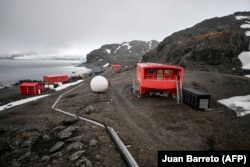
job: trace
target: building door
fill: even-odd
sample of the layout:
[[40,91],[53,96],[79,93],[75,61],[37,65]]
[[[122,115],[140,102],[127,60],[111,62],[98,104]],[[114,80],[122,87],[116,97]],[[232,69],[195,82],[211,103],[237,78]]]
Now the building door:
[[157,70],[157,79],[163,79],[163,70],[159,69],[161,70]]

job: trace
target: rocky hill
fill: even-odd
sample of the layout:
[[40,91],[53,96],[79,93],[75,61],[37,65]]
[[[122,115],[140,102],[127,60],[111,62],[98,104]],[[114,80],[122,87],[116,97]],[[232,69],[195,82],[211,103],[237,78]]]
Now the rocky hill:
[[236,12],[234,14],[218,18],[218,17],[210,19],[205,20],[197,24],[190,28],[174,33],[166,38],[153,50],[143,55],[142,62],[158,62],[179,65],[189,68],[199,70],[214,71],[218,71],[224,73],[238,73],[238,74],[242,72],[241,67],[242,66],[241,62],[238,58],[238,55],[243,51],[249,51],[250,35],[250,12]]
[[124,42],[120,44],[108,44],[101,46],[101,48],[94,50],[88,54],[87,55],[86,60],[87,58],[87,63],[97,63],[101,65],[107,63],[117,63],[125,65],[129,65],[130,62],[138,62],[144,54],[153,49],[160,43],[154,40],[149,41],[145,41],[133,40],[135,41],[128,42]]

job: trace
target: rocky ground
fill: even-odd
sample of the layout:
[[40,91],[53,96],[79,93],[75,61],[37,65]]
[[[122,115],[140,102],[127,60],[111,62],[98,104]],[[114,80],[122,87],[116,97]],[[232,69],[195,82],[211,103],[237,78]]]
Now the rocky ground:
[[[245,95],[250,94],[250,79],[244,77],[200,71],[192,71],[186,70],[185,74],[184,83],[184,87],[192,87],[210,93],[212,98],[211,101],[210,110],[196,110],[185,104],[177,104],[176,99],[161,97],[152,97],[146,96],[139,98],[132,93],[132,80],[135,76],[134,68],[120,73],[115,73],[108,69],[102,74],[110,81],[111,85],[106,92],[100,94],[96,94],[91,91],[89,84],[91,77],[85,79],[84,82],[75,89],[65,94],[56,105],[56,107],[73,114],[98,120],[113,128],[117,133],[137,162],[141,166],[157,166],[157,151],[164,150],[250,150],[250,128],[250,115],[241,118],[237,118],[234,112],[217,103],[218,99],[239,95]],[[26,104],[11,108],[0,113],[0,166],[96,166],[126,166],[118,150],[106,132],[104,128],[61,113],[50,108],[60,95],[69,89],[59,92],[51,92],[49,97]],[[10,101],[16,95],[8,96],[7,92],[5,95],[5,101]],[[4,97],[0,100],[4,104]]]

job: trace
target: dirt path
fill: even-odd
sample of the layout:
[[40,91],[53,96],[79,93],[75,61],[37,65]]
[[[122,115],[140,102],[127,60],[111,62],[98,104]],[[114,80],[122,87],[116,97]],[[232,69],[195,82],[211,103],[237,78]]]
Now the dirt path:
[[[120,124],[117,128],[122,138],[131,146],[130,150],[135,157],[141,164],[146,166],[155,165],[158,150],[205,150],[230,149],[234,148],[243,149],[237,136],[238,135],[245,139],[249,135],[244,129],[250,124],[246,121],[249,117],[242,120],[235,119],[235,113],[218,104],[215,100],[236,95],[240,95],[250,93],[249,81],[249,79],[242,77],[205,72],[186,72],[185,86],[193,87],[207,92],[211,92],[212,98],[211,111],[196,111],[184,104],[177,105],[175,99],[158,97],[149,97],[137,98],[132,93],[131,78],[134,74],[128,75],[128,79],[122,80],[114,80],[112,85],[109,91],[114,102],[113,107],[113,117],[116,117]],[[245,148],[250,146],[249,143],[245,143]],[[117,78],[121,77],[118,73]]]
[[[112,91],[112,99],[114,99],[114,106],[117,112],[116,114],[120,116],[118,118],[121,123],[121,137],[122,137],[126,140],[127,140],[128,134],[135,139],[132,140],[134,141],[126,141],[134,146],[131,147],[140,147],[141,143],[143,143],[149,151],[154,151],[151,149],[156,148],[160,148],[159,145],[165,145],[165,141],[163,140],[161,136],[156,133],[158,128],[156,124],[152,119],[148,119],[147,115],[142,114],[140,109],[128,99],[130,98],[123,94],[128,92],[121,92],[121,90],[117,90],[114,86],[109,90]],[[137,145],[133,144],[131,144],[135,142],[141,142]],[[154,157],[149,155],[151,154],[148,154],[148,158],[152,158]],[[145,149],[145,147],[143,148],[139,148],[141,149]],[[125,137],[122,135],[126,135]],[[135,141],[133,140],[136,139]]]
[[[74,114],[91,118],[104,122],[115,130],[139,165],[145,167],[157,166],[157,151],[166,150],[250,150],[250,114],[242,118],[237,118],[234,112],[217,103],[218,99],[239,95],[243,95],[250,94],[250,80],[242,77],[212,73],[201,71],[186,71],[183,85],[203,90],[210,93],[212,98],[211,110],[207,111],[199,110],[194,110],[186,104],[177,104],[176,99],[155,96],[155,97],[146,96],[138,99],[132,92],[132,78],[135,76],[134,71],[128,71],[120,73],[112,73],[110,70],[103,74],[112,84],[104,94],[97,94],[92,92],[89,85],[90,78],[85,79],[84,83],[76,89],[64,96],[57,105],[57,107]],[[52,134],[51,130],[61,124],[68,117],[57,113],[50,108],[60,94],[56,94],[45,99],[11,109],[7,112],[0,115],[0,139],[6,138],[16,143],[18,132],[24,132],[28,129],[37,132],[43,136]],[[87,152],[84,155],[97,165],[110,166],[115,163],[118,166],[125,166],[119,154],[103,129],[100,129],[91,124],[83,122],[78,122],[74,124],[80,127],[75,135],[85,135],[81,142],[85,144]],[[39,165],[64,164],[60,157],[55,157],[47,162],[40,162]],[[98,144],[93,151],[88,148],[88,142],[92,139],[98,140]],[[38,151],[49,149],[41,140],[35,144]],[[65,164],[72,164],[68,161],[69,152],[62,156],[66,159]],[[35,160],[31,162],[27,160],[30,164],[37,164]],[[56,142],[55,138],[51,137],[51,141]],[[15,127],[18,131],[14,131]]]

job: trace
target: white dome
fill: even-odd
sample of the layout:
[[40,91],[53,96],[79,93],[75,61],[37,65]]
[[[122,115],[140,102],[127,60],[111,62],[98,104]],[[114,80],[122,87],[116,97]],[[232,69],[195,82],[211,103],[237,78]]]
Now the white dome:
[[101,92],[105,91],[108,87],[108,82],[106,78],[102,76],[97,76],[93,78],[90,83],[90,88],[91,86],[92,91],[97,92]]

